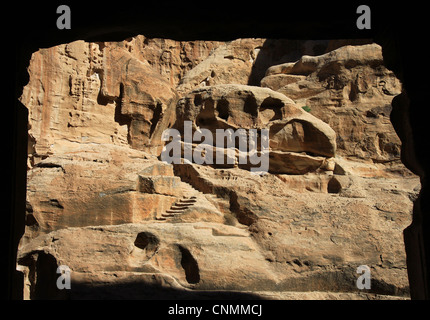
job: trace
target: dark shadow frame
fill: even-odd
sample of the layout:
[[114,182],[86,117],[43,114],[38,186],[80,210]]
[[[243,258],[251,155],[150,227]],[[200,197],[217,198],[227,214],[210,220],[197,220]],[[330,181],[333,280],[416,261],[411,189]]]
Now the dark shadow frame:
[[422,34],[425,29],[427,8],[424,2],[414,7],[401,3],[370,5],[372,24],[370,30],[359,30],[356,26],[358,2],[346,1],[342,3],[322,3],[310,2],[311,6],[305,8],[302,2],[276,1],[257,4],[250,2],[243,3],[215,2],[207,5],[179,2],[149,3],[142,1],[128,3],[123,1],[119,3],[71,3],[72,21],[71,30],[60,30],[56,28],[57,8],[62,2],[41,2],[14,4],[8,7],[13,23],[3,28],[6,44],[13,43],[13,52],[8,45],[4,50],[10,55],[4,62],[8,70],[6,94],[7,102],[3,107],[9,114],[3,117],[10,148],[6,151],[9,168],[4,171],[11,175],[6,185],[8,209],[3,222],[5,228],[3,246],[8,258],[3,260],[3,293],[7,299],[21,299],[22,281],[19,273],[15,271],[18,242],[24,230],[27,157],[27,109],[17,100],[28,80],[27,68],[33,51],[77,40],[94,41],[120,41],[138,34],[154,38],[168,38],[178,40],[216,40],[223,41],[249,37],[297,39],[356,39],[371,38],[382,46],[385,66],[396,74],[403,84],[404,92],[393,100],[392,123],[402,142],[402,162],[413,172],[421,177],[422,190],[414,205],[413,222],[404,232],[408,273],[412,299],[429,299],[430,279],[429,275],[430,257],[430,211],[428,177],[430,170],[430,158],[428,152],[428,121],[424,113],[428,107],[427,85],[423,78],[429,74],[429,66],[420,56],[425,55],[428,50]]

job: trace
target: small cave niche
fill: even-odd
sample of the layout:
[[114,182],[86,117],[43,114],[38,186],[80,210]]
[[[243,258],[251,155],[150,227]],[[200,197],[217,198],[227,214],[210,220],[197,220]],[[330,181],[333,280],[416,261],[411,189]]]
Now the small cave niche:
[[259,106],[258,105],[255,97],[251,95],[249,95],[245,100],[244,102],[243,111],[249,114],[254,117],[257,117],[258,111]]
[[196,94],[194,98],[194,105],[197,106],[201,105],[203,101],[202,96],[200,94]]
[[210,128],[216,126],[216,120],[214,106],[214,102],[213,100],[209,98],[204,101],[199,113],[196,118],[196,125],[203,128]]
[[188,283],[192,284],[196,284],[201,281],[200,280],[200,275],[199,268],[197,262],[192,255],[188,249],[180,245],[178,245],[178,247],[181,253],[181,262],[180,260],[181,265],[184,270],[186,279]]
[[265,114],[269,121],[279,120],[282,119],[282,113],[281,109],[284,105],[284,103],[280,100],[275,98],[269,97],[268,97],[261,103],[260,108],[260,113],[261,113]]
[[216,110],[218,113],[218,117],[222,119],[227,120],[229,116],[229,104],[228,100],[224,99],[220,99],[217,103]]
[[341,191],[342,187],[339,181],[334,177],[333,178],[332,177],[328,183],[327,190],[328,194],[329,193],[337,194],[338,193]]
[[63,290],[58,287],[59,276],[58,269],[58,261],[52,254],[40,251],[20,258],[18,262],[21,267],[28,268],[27,280],[30,284],[30,286],[24,289],[24,296],[31,300],[66,300],[70,298],[70,290]]
[[138,248],[142,250],[146,250],[147,256],[151,256],[155,254],[160,244],[160,240],[154,234],[147,232],[142,232],[137,235],[137,236],[134,242],[134,245]]

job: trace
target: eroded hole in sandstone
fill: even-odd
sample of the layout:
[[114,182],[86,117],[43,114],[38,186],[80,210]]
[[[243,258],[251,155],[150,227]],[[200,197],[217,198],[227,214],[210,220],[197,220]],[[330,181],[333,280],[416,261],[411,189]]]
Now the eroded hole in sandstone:
[[42,252],[37,252],[34,254],[30,254],[20,259],[19,262],[21,266],[25,266],[24,269],[27,269],[25,276],[28,286],[24,288],[24,295],[27,299],[36,300],[49,300],[68,299],[69,290],[60,290],[57,286],[57,280],[59,276],[57,272],[58,262],[54,256],[48,253]]
[[333,177],[328,183],[327,189],[328,193],[338,193],[340,192],[342,188],[341,185],[337,179]]
[[254,96],[248,96],[245,100],[243,109],[244,111],[252,116],[256,117],[258,113],[258,109],[259,107],[256,100]]
[[[206,99],[196,119],[196,123],[199,127],[216,126],[214,107],[214,101],[211,99]],[[197,103],[201,104],[203,102],[197,101],[194,102]]]
[[201,95],[197,94],[196,96],[195,94],[194,101],[194,105],[196,106],[201,105],[203,100],[202,99]]
[[37,275],[37,279],[35,285],[35,289],[33,293],[34,294],[33,299],[47,299],[54,297],[58,290],[55,285],[57,276],[56,272],[57,268],[57,262],[53,256],[42,252],[40,253],[36,263]]
[[137,236],[134,242],[134,245],[140,249],[145,250],[146,250],[147,256],[152,256],[157,250],[159,246],[160,242],[158,238],[155,235],[148,232],[142,232],[137,235]]
[[185,272],[186,279],[188,283],[193,284],[197,284],[200,280],[200,276],[198,264],[197,262],[191,254],[189,250],[179,245],[178,246],[178,247],[181,253],[181,265]]
[[229,116],[229,104],[228,100],[224,99],[220,99],[217,103],[216,109],[218,112],[218,117],[221,118],[225,120],[227,120]]
[[34,217],[34,213],[32,205],[28,202],[26,204],[26,210],[25,225],[28,226],[37,226],[39,225],[36,218]]
[[262,103],[260,107],[260,113],[263,113],[268,120],[269,121],[279,120],[282,119],[282,114],[281,109],[284,105],[284,103],[280,100],[275,98],[269,97],[262,102]]

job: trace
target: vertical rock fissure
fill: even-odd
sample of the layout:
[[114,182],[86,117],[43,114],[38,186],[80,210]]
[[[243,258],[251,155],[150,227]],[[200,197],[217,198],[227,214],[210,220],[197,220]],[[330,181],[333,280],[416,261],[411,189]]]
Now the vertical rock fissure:
[[158,102],[155,107],[153,114],[153,118],[151,120],[151,125],[149,135],[151,139],[152,137],[157,125],[159,122],[162,116],[162,104],[159,102]]

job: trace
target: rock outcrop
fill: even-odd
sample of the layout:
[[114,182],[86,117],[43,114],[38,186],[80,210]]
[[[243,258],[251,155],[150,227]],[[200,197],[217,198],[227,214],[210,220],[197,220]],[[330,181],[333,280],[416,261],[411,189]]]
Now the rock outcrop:
[[294,100],[298,106],[305,107],[311,113],[331,126],[336,133],[339,155],[354,156],[364,159],[371,159],[376,162],[390,161],[399,158],[400,152],[400,141],[393,130],[389,117],[392,109],[391,104],[392,99],[401,92],[401,84],[391,71],[384,68],[381,48],[375,43],[361,46],[345,46],[319,56],[304,56],[297,61],[273,66],[268,69],[265,76],[261,81],[261,86],[270,88],[284,94]]
[[[230,84],[210,86],[194,90],[178,101],[176,121],[174,128],[178,128],[183,137],[185,121],[191,121],[194,129],[207,129],[212,133],[213,139],[212,144],[215,148],[217,140],[217,129],[231,130],[246,129],[267,129],[269,133],[270,158],[268,172],[274,173],[302,174],[310,171],[314,171],[322,165],[326,158],[334,157],[336,149],[335,133],[326,123],[297,107],[293,101],[285,96],[269,89],[243,85]],[[240,149],[240,140],[233,146],[236,150]],[[246,168],[250,165],[238,163],[239,168]],[[319,157],[304,155],[299,153],[310,153]]]
[[[33,54],[28,70],[30,79],[20,100],[29,110],[29,130],[26,227],[18,253],[17,269],[25,275],[24,297],[30,299],[132,298],[137,299],[176,298],[361,299],[408,299],[409,292],[402,232],[411,222],[413,201],[420,190],[419,179],[400,163],[400,142],[389,120],[392,98],[401,92],[401,84],[383,64],[381,49],[377,44],[349,45],[348,41],[299,41],[256,39],[238,39],[230,42],[178,41],[138,36],[121,42],[90,43],[79,41],[37,51]],[[238,162],[210,165],[187,162],[169,164],[160,160],[161,153],[167,142],[161,138],[167,128],[177,129],[184,136],[184,121],[190,121],[193,132],[207,128],[216,139],[217,129],[268,129],[269,165],[267,175],[254,175],[249,165]],[[66,264],[71,270],[71,290],[58,290],[56,268]],[[359,290],[356,285],[359,265],[370,266],[372,286],[370,290]],[[234,143],[234,158],[243,151]],[[212,143],[213,153],[220,148]]]

